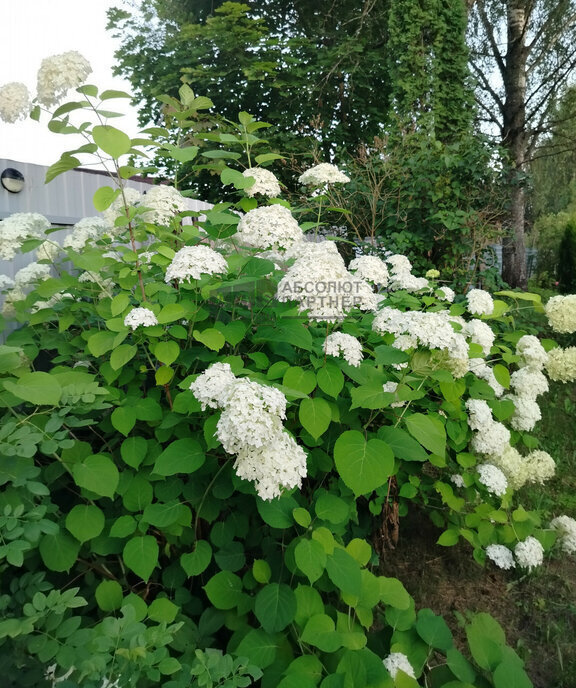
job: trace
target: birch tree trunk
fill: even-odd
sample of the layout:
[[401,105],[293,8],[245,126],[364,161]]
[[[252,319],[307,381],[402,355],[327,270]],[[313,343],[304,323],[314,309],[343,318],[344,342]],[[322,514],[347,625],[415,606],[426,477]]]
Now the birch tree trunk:
[[505,59],[503,76],[506,96],[503,109],[502,143],[508,151],[512,168],[510,174],[510,234],[504,239],[502,256],[503,262],[502,277],[512,287],[526,288],[527,284],[527,276],[525,250],[525,216],[526,196],[524,186],[527,141],[526,140],[526,67],[528,52],[526,45],[526,35],[530,11],[526,0],[507,0],[507,27],[508,47]]

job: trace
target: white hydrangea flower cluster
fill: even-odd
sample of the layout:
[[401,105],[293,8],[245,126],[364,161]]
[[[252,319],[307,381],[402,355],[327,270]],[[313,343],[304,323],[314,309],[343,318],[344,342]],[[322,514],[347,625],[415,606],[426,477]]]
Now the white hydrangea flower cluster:
[[186,198],[175,188],[168,185],[157,185],[149,189],[141,199],[141,204],[150,209],[142,215],[145,222],[163,225],[168,225],[173,217],[178,213],[186,211],[188,208]]
[[412,265],[407,257],[399,254],[387,256],[386,261],[390,266],[390,279],[388,287],[390,291],[401,290],[405,290],[411,292],[423,289],[429,286],[428,279],[416,277],[412,273]]
[[475,318],[465,323],[462,331],[472,342],[481,346],[483,352],[485,356],[489,356],[495,338],[495,334],[487,323]]
[[524,541],[517,543],[514,549],[514,552],[518,565],[523,568],[527,568],[529,572],[543,563],[544,550],[540,542],[535,538],[529,535]]
[[501,423],[494,421],[491,410],[485,400],[469,399],[466,403],[466,408],[468,412],[468,425],[475,432],[472,442],[472,448],[478,453],[487,455],[490,457],[500,455],[509,444],[510,440],[510,431]]
[[478,475],[478,479],[481,484],[485,485],[488,491],[498,496],[501,496],[505,494],[508,487],[508,482],[506,476],[499,468],[492,464],[487,463],[479,465],[477,469]]
[[278,285],[276,297],[280,302],[295,301],[299,302],[299,312],[307,311],[309,319],[328,322],[337,322],[343,320],[351,309],[374,310],[378,303],[378,298],[368,283],[349,272],[334,243],[329,241],[319,243],[303,242],[294,245],[286,254],[287,259],[295,257],[296,261],[288,270]]
[[560,348],[555,348],[548,353],[548,360],[546,364],[546,370],[551,380],[563,382],[572,382],[576,380],[576,347],[568,347],[564,349]]
[[127,314],[124,320],[124,325],[131,328],[132,330],[136,330],[138,326],[148,327],[158,325],[158,321],[155,314],[149,309],[145,307],[135,307]]
[[450,359],[464,363],[457,369],[462,376],[468,369],[468,345],[464,335],[455,331],[452,325],[452,318],[447,311],[433,312],[408,311],[404,312],[391,307],[384,307],[376,315],[373,322],[372,329],[382,334],[391,333],[397,336],[393,345],[397,348],[405,349],[419,345],[431,349],[435,349],[446,352]]
[[168,283],[174,281],[180,282],[192,279],[200,279],[202,274],[220,274],[228,272],[228,265],[225,259],[221,254],[206,246],[198,245],[194,246],[186,246],[176,252],[172,261],[167,267],[164,280]]
[[282,432],[282,419],[285,418],[286,399],[282,393],[275,388],[262,385],[248,379],[240,379],[235,382],[228,391],[223,412],[218,423],[216,434],[227,453],[238,453],[245,448],[256,449],[266,446]]
[[493,544],[489,545],[486,549],[486,555],[500,568],[507,570],[515,567],[517,563],[521,568],[526,568],[530,571],[543,563],[544,550],[540,542],[532,536],[528,536],[525,540],[517,543],[513,552],[507,547],[503,545]]
[[550,527],[558,533],[561,550],[567,554],[576,554],[576,520],[566,515],[562,515],[554,518],[550,523]]
[[2,308],[2,312],[6,317],[11,318],[16,315],[16,310],[14,304],[25,299],[26,295],[22,288],[16,286],[6,294]]
[[0,87],[0,120],[12,124],[27,117],[30,111],[30,95],[28,89],[25,84],[18,82],[11,82]]
[[21,247],[25,240],[31,238],[42,238],[45,232],[51,225],[48,219],[42,215],[37,213],[15,213],[0,221],[0,257],[4,260],[12,260]]
[[15,286],[22,288],[40,281],[47,279],[50,275],[50,266],[46,264],[41,264],[37,262],[31,262],[16,273],[14,278]]
[[555,296],[549,299],[545,306],[545,313],[553,330],[560,333],[572,333],[576,331],[576,294],[562,296],[562,295]]
[[0,291],[4,291],[4,290],[12,288],[14,285],[14,280],[12,280],[9,276],[2,274],[0,274]]
[[53,263],[59,255],[61,250],[59,245],[52,241],[47,240],[42,243],[36,250],[36,255],[38,260],[44,260]]
[[143,205],[143,196],[138,190],[131,187],[124,187],[123,191],[102,214],[104,220],[108,227],[109,232],[114,228],[117,218],[122,217],[126,215],[126,206],[131,207],[135,207],[139,205]]
[[324,342],[323,348],[326,354],[337,357],[341,354],[348,364],[356,367],[360,365],[363,359],[362,346],[361,342],[355,337],[351,335],[339,332],[336,332],[329,335]]
[[64,240],[63,244],[64,248],[69,248],[78,252],[83,250],[86,245],[101,238],[103,235],[112,231],[111,225],[107,221],[100,217],[87,217],[82,219],[75,224],[72,231]]
[[212,365],[191,383],[190,388],[197,400],[200,402],[202,410],[209,408],[215,409],[225,405],[227,390],[234,384],[237,379],[233,373],[229,364],[217,362]]
[[548,355],[537,337],[533,335],[523,335],[518,341],[516,347],[516,354],[522,358],[521,368],[525,366],[537,370],[541,370],[546,364],[548,359]]
[[346,183],[350,181],[350,178],[338,169],[335,165],[328,163],[321,163],[305,171],[298,179],[299,183],[306,185],[317,187],[321,187],[329,184],[338,183]]
[[265,250],[284,251],[304,241],[304,234],[288,208],[278,204],[259,207],[250,211],[243,216],[238,224],[237,233],[234,237],[237,241],[244,245]]
[[255,179],[254,184],[245,190],[247,197],[253,197],[258,194],[271,198],[278,197],[281,193],[280,185],[275,175],[265,168],[256,167],[243,170],[243,177]]
[[383,659],[383,663],[392,678],[395,679],[398,671],[401,671],[412,678],[416,678],[413,668],[405,654],[400,652],[393,652]]
[[540,395],[546,393],[549,389],[548,382],[542,371],[526,366],[513,372],[511,376],[510,385],[515,391],[517,395],[523,397],[531,399],[535,399]]
[[523,457],[514,446],[508,444],[500,453],[489,455],[490,462],[500,468],[507,477],[509,486],[516,491],[528,483],[535,483],[542,484],[553,476],[555,472],[555,462],[547,452],[536,450]]
[[279,390],[247,379],[236,378],[228,364],[216,363],[199,376],[189,387],[203,407],[224,409],[216,426],[216,435],[226,451],[237,455],[234,467],[238,476],[254,482],[257,493],[263,500],[270,500],[281,495],[283,488],[301,487],[302,479],[307,476],[306,453],[284,429],[282,423],[286,409],[286,398]]
[[494,310],[494,303],[491,295],[487,291],[480,289],[471,289],[466,295],[468,311],[473,314],[478,315],[491,315]]
[[531,431],[542,417],[539,405],[535,399],[510,394],[503,396],[503,399],[508,399],[514,402],[515,409],[510,421],[512,428],[518,431],[523,431],[527,432]]
[[536,400],[538,396],[548,391],[548,381],[541,371],[548,357],[537,338],[530,335],[525,335],[517,343],[516,352],[521,359],[519,369],[511,375],[510,385],[514,393],[503,397],[512,400],[515,406],[515,411],[511,419],[511,424],[514,429],[520,431],[530,431],[541,418],[541,411]]
[[378,286],[386,287],[388,283],[389,277],[388,269],[385,263],[379,257],[367,255],[357,257],[350,262],[348,269],[359,277]]
[[450,303],[454,301],[455,296],[455,292],[451,288],[447,286],[442,286],[436,289],[437,299],[444,300]]
[[509,548],[503,545],[495,544],[487,545],[486,552],[487,557],[493,561],[499,568],[507,570],[515,568],[516,564],[513,553]]
[[50,107],[58,103],[63,96],[71,89],[76,88],[85,82],[92,69],[90,64],[78,51],[69,51],[64,53],[45,58],[42,62],[37,75],[37,100],[45,106]]

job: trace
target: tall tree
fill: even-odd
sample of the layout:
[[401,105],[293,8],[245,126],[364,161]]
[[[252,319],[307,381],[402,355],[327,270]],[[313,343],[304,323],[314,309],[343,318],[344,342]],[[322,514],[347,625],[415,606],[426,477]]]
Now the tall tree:
[[530,207],[532,217],[536,222],[540,216],[564,211],[573,200],[574,184],[576,180],[576,86],[570,86],[558,96],[550,118],[552,128],[539,142],[530,165],[533,189]]
[[235,118],[239,110],[245,110],[276,125],[284,143],[288,137],[294,147],[303,136],[313,137],[328,156],[337,147],[353,147],[378,133],[385,109],[387,85],[385,61],[382,54],[386,29],[386,0],[321,0],[311,3],[306,0],[262,0],[248,4],[237,2],[198,2],[194,0],[154,0],[138,9],[110,11],[109,28],[121,37],[122,45],[117,54],[117,72],[130,80],[143,104],[143,119],[156,118],[154,98],[161,93],[176,95],[182,78],[199,94],[207,95],[214,101],[217,111]]
[[527,279],[525,254],[526,204],[526,172],[540,135],[548,129],[555,95],[569,79],[576,65],[576,1],[570,0],[472,0],[469,28],[472,67],[479,83],[479,101],[485,121],[498,132],[502,144],[508,153],[510,168],[509,182],[510,190],[509,218],[510,232],[503,245],[503,278],[512,286],[525,287]]

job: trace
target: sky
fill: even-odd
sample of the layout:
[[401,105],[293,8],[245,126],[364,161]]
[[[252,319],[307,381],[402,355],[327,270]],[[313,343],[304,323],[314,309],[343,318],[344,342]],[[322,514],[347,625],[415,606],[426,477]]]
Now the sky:
[[[101,91],[110,88],[131,92],[129,84],[118,77],[113,77],[114,52],[120,45],[106,30],[106,10],[113,6],[122,6],[121,0],[0,0],[0,44],[3,48],[0,63],[0,85],[18,80],[26,84],[31,94],[35,94],[37,70],[45,57],[73,50],[80,52],[92,64],[93,72],[88,78],[88,82],[97,85]],[[47,128],[48,119],[45,114],[39,123],[30,119],[10,125],[0,121],[0,157],[17,161],[48,165],[58,160],[61,154],[76,145],[71,137],[52,133]],[[129,106],[129,100],[109,101],[107,108],[130,113],[126,118],[115,118],[113,124],[133,137],[138,131],[135,110]],[[71,91],[67,99],[74,99],[75,92]],[[114,108],[109,107],[114,102]]]

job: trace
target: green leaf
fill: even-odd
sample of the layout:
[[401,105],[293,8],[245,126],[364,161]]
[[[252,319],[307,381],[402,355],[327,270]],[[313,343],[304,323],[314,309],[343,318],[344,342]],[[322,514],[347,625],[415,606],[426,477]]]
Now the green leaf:
[[492,369],[495,377],[498,383],[507,389],[510,387],[510,372],[505,366],[500,364],[495,364]]
[[48,373],[44,372],[32,372],[23,374],[15,384],[8,380],[4,382],[5,388],[17,397],[36,405],[48,405],[52,406],[58,404],[62,395],[62,388],[56,379]]
[[335,548],[332,554],[327,557],[326,570],[330,579],[343,593],[359,597],[361,594],[362,583],[359,563],[345,550],[339,548]]
[[281,497],[273,500],[265,501],[259,498],[256,503],[259,514],[265,523],[275,528],[284,529],[294,525],[293,510],[299,505],[291,495],[282,495]]
[[130,137],[120,130],[108,125],[98,125],[93,127],[92,132],[92,137],[99,148],[113,158],[118,158],[123,155],[128,153],[132,147],[132,143]]
[[252,185],[254,179],[245,177],[242,173],[229,167],[225,167],[220,174],[221,181],[223,185],[233,185],[237,189],[244,189]]
[[332,363],[328,362],[321,368],[316,373],[318,385],[322,391],[336,399],[344,387],[344,375],[338,366]]
[[511,659],[507,658],[496,667],[493,673],[494,688],[533,688],[533,685],[523,668],[522,662],[519,658]]
[[111,413],[111,422],[114,428],[126,436],[130,433],[136,422],[136,417],[134,409],[128,406],[118,407]]
[[199,540],[195,543],[195,547],[193,552],[182,554],[180,561],[181,566],[189,577],[197,576],[204,572],[210,563],[212,556],[212,549],[209,543],[204,540]]
[[189,314],[188,310],[182,305],[177,303],[165,305],[160,312],[157,317],[159,324],[165,324],[186,318]]
[[80,162],[77,158],[65,153],[61,156],[60,160],[50,166],[47,171],[45,177],[45,183],[47,184],[59,175],[81,166]]
[[437,615],[430,609],[421,609],[418,613],[416,626],[416,630],[420,637],[431,647],[445,651],[449,649],[453,646],[453,640],[451,631],[442,617]]
[[315,439],[319,438],[328,428],[330,424],[332,416],[331,408],[327,401],[321,398],[304,398],[300,404],[299,411],[299,418],[302,425]]
[[135,356],[138,350],[136,345],[122,344],[113,350],[110,359],[110,365],[114,371],[121,368]]
[[304,539],[299,541],[294,550],[294,555],[296,564],[301,571],[306,575],[311,584],[320,578],[324,572],[326,566],[327,556],[323,546],[315,540]]
[[157,502],[146,506],[142,516],[142,521],[156,527],[163,529],[168,527],[178,522],[189,513],[187,507],[182,504],[177,500],[172,500],[168,502]]
[[384,484],[393,471],[394,467],[394,457],[391,449],[385,442],[375,439],[366,441],[363,434],[355,429],[341,434],[335,444],[334,451],[334,458],[336,467],[343,481],[354,493],[356,497],[371,492]]
[[273,664],[275,660],[280,641],[276,639],[278,636],[274,637],[261,630],[250,630],[242,639],[236,650],[235,654],[240,657],[247,657],[250,663],[263,669]]
[[505,635],[501,627],[495,619],[488,614],[484,613],[480,613],[475,616],[470,624],[466,628],[466,633],[472,657],[481,668],[486,670],[493,671],[502,659],[502,646],[505,645]]
[[202,331],[196,330],[193,331],[193,338],[202,343],[211,350],[218,351],[225,345],[226,340],[223,334],[214,328],[208,328]]
[[444,546],[452,546],[458,543],[459,539],[459,532],[457,528],[452,528],[445,531],[441,534],[437,540],[437,544]]
[[213,576],[204,587],[206,593],[210,602],[218,609],[226,610],[235,608],[239,604],[243,597],[242,586],[242,581],[237,575],[229,571],[221,571]]
[[130,304],[130,297],[125,293],[120,293],[115,296],[112,300],[110,305],[111,309],[112,316],[117,316],[124,312]]
[[315,614],[309,618],[305,626],[301,635],[301,641],[318,648],[324,652],[332,653],[342,647],[342,642],[340,634],[336,632],[334,622],[331,617],[325,614]]
[[66,517],[66,527],[74,537],[82,543],[92,539],[100,535],[104,529],[105,523],[105,517],[103,512],[96,505],[75,505]]
[[380,599],[385,604],[401,610],[405,610],[409,608],[411,604],[411,598],[404,586],[397,578],[379,576],[378,581],[380,588]]
[[195,159],[198,153],[199,148],[196,146],[189,146],[182,148],[176,148],[172,149],[169,153],[170,157],[182,163],[190,162]]
[[125,565],[133,572],[143,580],[147,582],[158,563],[159,551],[159,547],[155,538],[149,535],[139,537],[135,537],[128,541],[124,547],[122,555]]
[[311,393],[316,388],[316,377],[313,371],[307,370],[297,366],[291,366],[285,373],[283,377],[283,385],[307,395]]
[[104,331],[106,332],[98,332],[90,336],[87,342],[87,347],[90,353],[95,356],[98,357],[112,350],[114,347],[117,334],[113,332]]
[[386,442],[390,447],[397,458],[409,461],[427,461],[429,456],[422,446],[405,431],[399,428],[391,426],[382,426],[378,431],[378,438]]
[[256,559],[253,563],[252,568],[252,574],[255,580],[259,583],[268,583],[270,579],[271,575],[271,569],[269,564],[264,560],[260,559]]
[[120,449],[122,458],[127,465],[136,469],[140,466],[146,455],[148,448],[148,444],[147,440],[141,437],[134,436],[128,438],[123,441]]
[[446,443],[446,432],[443,423],[433,416],[416,413],[406,418],[405,421],[408,432],[423,446],[431,452],[442,457],[445,455]]
[[193,473],[203,465],[205,460],[205,455],[200,444],[195,440],[191,438],[177,439],[169,445],[157,458],[153,469],[153,473],[165,476],[170,476],[179,473],[189,474]]
[[326,493],[318,495],[314,507],[317,516],[321,519],[336,525],[342,523],[348,519],[350,510],[347,502],[336,495],[331,493]]
[[255,601],[254,612],[262,627],[267,633],[274,633],[284,630],[294,619],[296,612],[296,599],[293,591],[287,584],[270,583],[260,590],[256,597]]
[[[115,189],[109,186],[102,186],[93,194],[93,204],[96,211],[101,212],[109,208],[113,202],[120,194],[120,189]],[[124,294],[123,296],[128,297]]]
[[177,359],[180,354],[180,347],[175,341],[167,341],[165,342],[158,342],[154,348],[153,352],[157,359],[166,365],[170,365]]
[[449,648],[446,654],[447,665],[455,676],[462,682],[473,684],[476,679],[476,673],[469,661],[465,658],[463,654],[455,648]]
[[49,570],[59,572],[69,571],[76,561],[81,544],[68,535],[63,533],[59,533],[54,535],[45,535],[40,542],[39,547],[40,554],[45,565]]
[[127,92],[118,90],[109,89],[104,91],[100,95],[100,100],[102,101],[110,99],[122,98],[131,99],[134,97]]
[[78,486],[86,489],[96,494],[112,498],[118,485],[119,479],[119,473],[113,461],[108,457],[104,455],[91,455],[86,458],[80,463],[74,464],[72,468],[72,472],[75,482]]
[[99,583],[95,590],[95,596],[97,604],[102,611],[111,612],[120,609],[123,603],[123,594],[121,585],[116,580],[107,580]]
[[359,386],[352,389],[351,394],[352,402],[351,409],[359,408],[365,408],[374,410],[387,407],[393,399],[389,393],[384,392],[382,384],[377,382]]
[[159,623],[172,623],[176,617],[180,609],[178,606],[166,598],[156,598],[150,605],[148,609],[148,616],[150,619]]

